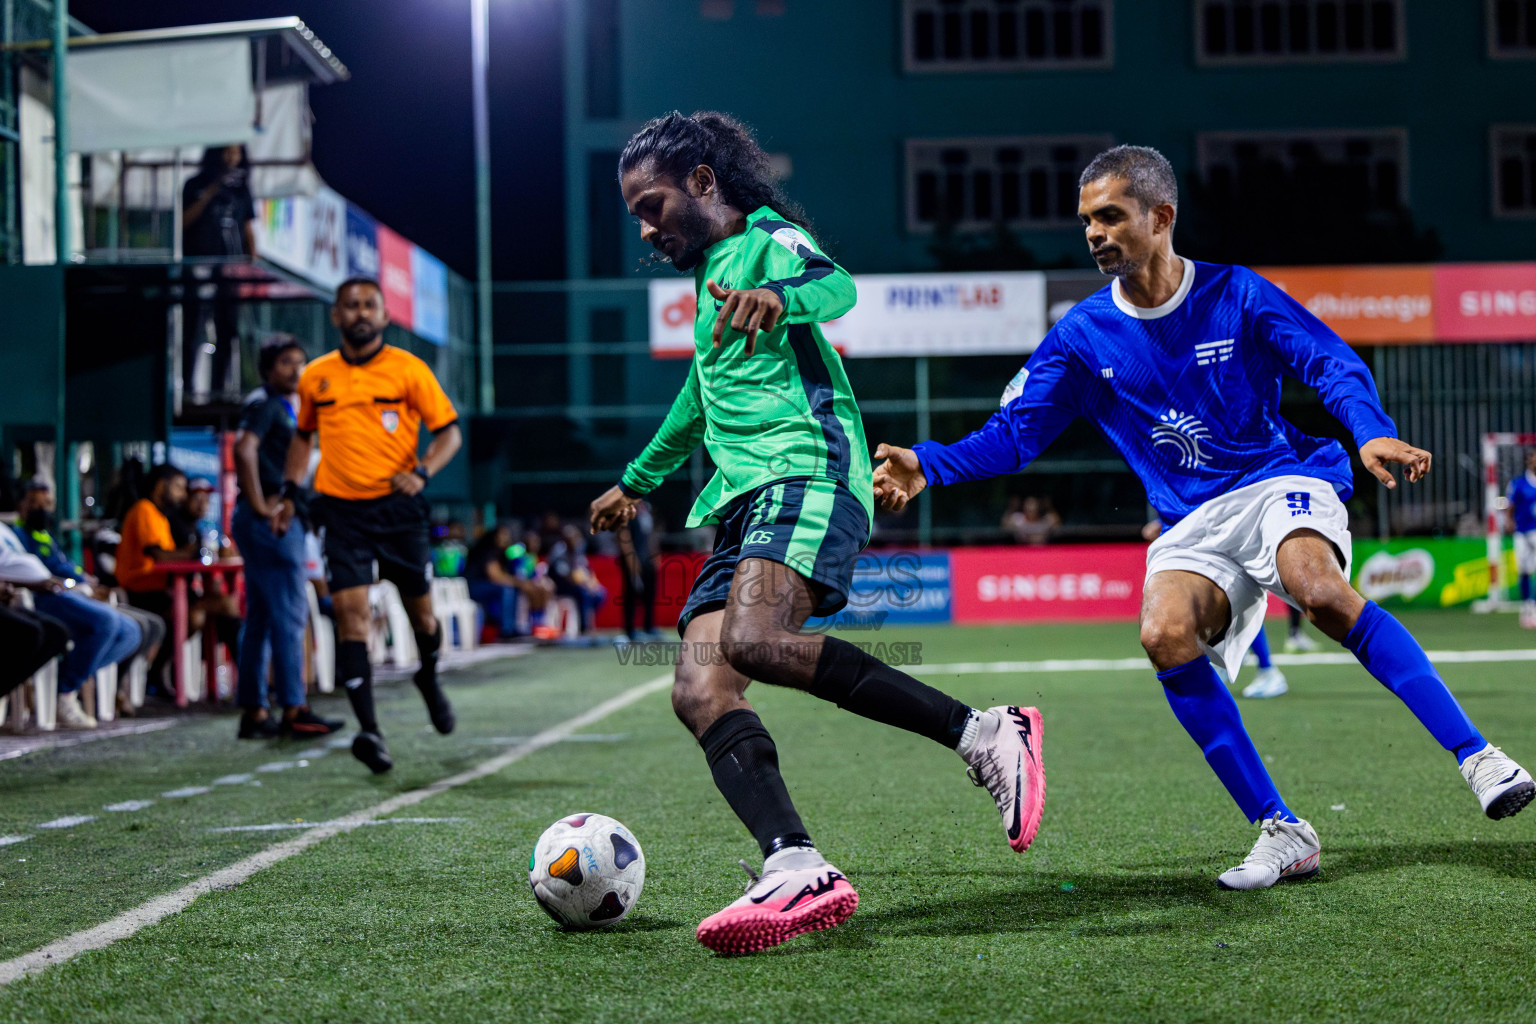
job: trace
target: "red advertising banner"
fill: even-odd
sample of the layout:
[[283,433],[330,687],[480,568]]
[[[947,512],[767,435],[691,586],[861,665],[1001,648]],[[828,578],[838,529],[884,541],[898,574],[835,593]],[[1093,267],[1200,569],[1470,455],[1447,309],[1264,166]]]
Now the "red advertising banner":
[[1536,340],[1536,263],[1518,264],[1445,264],[1434,267],[1436,335],[1442,341],[1515,341]]
[[1145,570],[1145,546],[1137,544],[1092,544],[1039,547],[954,548],[950,550],[953,597],[953,621],[959,624],[993,622],[1043,621],[1134,621],[1139,613]]
[[1429,342],[1435,340],[1434,275],[1431,266],[1275,267],[1254,270],[1290,295],[1347,341],[1372,344]]
[[413,244],[382,224],[378,224],[376,237],[379,263],[379,278],[391,322],[410,330],[413,325],[413,296],[414,292],[411,256]]

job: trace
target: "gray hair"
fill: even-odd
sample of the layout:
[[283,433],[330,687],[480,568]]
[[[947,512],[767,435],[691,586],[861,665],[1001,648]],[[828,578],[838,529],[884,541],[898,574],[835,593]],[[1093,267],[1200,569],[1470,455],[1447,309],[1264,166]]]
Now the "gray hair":
[[1178,192],[1176,176],[1168,160],[1156,149],[1141,146],[1119,145],[1098,154],[1081,173],[1079,180],[1080,189],[1095,181],[1108,177],[1123,178],[1127,183],[1127,193],[1138,201],[1144,210],[1149,210],[1158,205],[1168,203],[1178,208]]

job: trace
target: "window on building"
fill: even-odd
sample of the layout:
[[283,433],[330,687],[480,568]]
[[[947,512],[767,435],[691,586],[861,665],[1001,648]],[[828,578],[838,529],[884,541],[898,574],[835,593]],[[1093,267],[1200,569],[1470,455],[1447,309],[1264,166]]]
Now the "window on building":
[[1063,67],[1110,67],[1113,62],[1113,0],[904,0],[904,64],[907,71],[989,71]]
[[597,119],[617,118],[620,112],[619,55],[619,23],[618,0],[589,0],[585,27],[585,113],[588,118]]
[[1498,125],[1491,130],[1494,215],[1502,217],[1536,217],[1536,125]]
[[1403,129],[1379,129],[1360,131],[1328,130],[1310,132],[1210,133],[1198,136],[1198,169],[1204,193],[1223,208],[1257,210],[1272,208],[1283,196],[1313,196],[1338,208],[1361,212],[1398,210],[1407,206],[1407,134]]
[[1000,226],[1023,229],[1077,226],[1078,175],[1094,155],[1113,144],[1109,135],[1060,137],[1002,137],[907,141],[907,225],[910,232],[925,233],[941,228],[968,232]]
[[1307,61],[1396,60],[1405,56],[1402,0],[1195,0],[1197,58],[1203,64],[1252,63]]
[[1536,0],[1487,0],[1488,47],[1490,58],[1536,58]]
[[621,277],[624,255],[623,234],[631,219],[615,181],[615,170],[618,164],[619,152],[590,152],[587,159],[588,275],[592,277]]

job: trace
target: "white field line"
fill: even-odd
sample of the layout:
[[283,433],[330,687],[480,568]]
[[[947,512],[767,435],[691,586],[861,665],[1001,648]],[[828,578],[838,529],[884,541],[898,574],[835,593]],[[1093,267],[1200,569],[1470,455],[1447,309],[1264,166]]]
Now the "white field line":
[[[210,833],[236,833],[315,829],[330,823],[328,822],[289,822],[255,825],[232,826],[208,828]],[[377,826],[397,824],[463,823],[466,819],[460,817],[440,818],[407,817],[403,818],[382,818],[361,823],[367,826]]]
[[71,935],[16,958],[0,963],[0,986],[72,959],[86,951],[105,948],[189,906],[204,894],[236,886],[258,872],[295,855],[335,835],[347,833],[375,819],[419,803],[431,797],[488,776],[641,699],[672,685],[671,672],[636,686],[564,722],[540,732],[525,742],[468,770],[331,821],[291,839],[276,844],[96,926]]
[[[1155,671],[1145,657],[1113,659],[1051,659],[1038,661],[970,662],[907,666],[916,675],[948,675],[1034,673],[1097,671]],[[1433,650],[1426,652],[1433,663],[1445,664],[1536,662],[1536,649],[1455,651]],[[1348,665],[1359,664],[1354,655],[1347,652],[1307,654],[1275,654],[1272,658],[1274,664],[1287,667],[1317,665]]]

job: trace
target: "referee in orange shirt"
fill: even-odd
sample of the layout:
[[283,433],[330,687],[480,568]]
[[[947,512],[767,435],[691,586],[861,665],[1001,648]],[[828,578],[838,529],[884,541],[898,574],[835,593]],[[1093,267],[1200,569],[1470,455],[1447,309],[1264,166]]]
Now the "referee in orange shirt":
[[[330,318],[341,334],[341,347],[309,363],[299,382],[297,428],[287,456],[281,502],[272,518],[272,529],[280,535],[290,526],[317,430],[321,454],[309,516],[322,531],[325,568],[337,618],[336,678],[343,682],[361,729],[352,746],[353,754],[377,774],[393,767],[376,719],[367,646],[370,623],[368,591],[376,561],[382,578],[396,584],[410,618],[422,663],[414,678],[437,732],[452,732],[456,719],[435,675],[442,633],[432,609],[429,580],[429,505],[422,493],[431,478],[453,458],[463,442],[455,410],[428,366],[414,355],[383,343],[382,334],[389,321],[380,285],[370,278],[352,278],[339,285]],[[423,457],[417,457],[419,430],[424,425],[434,436]]]

